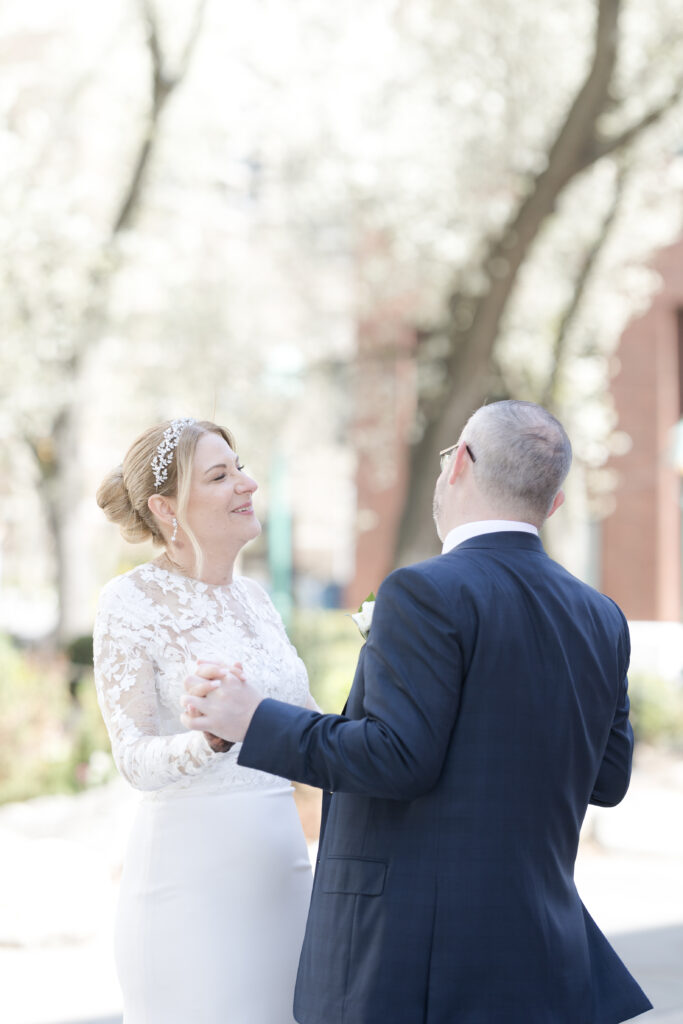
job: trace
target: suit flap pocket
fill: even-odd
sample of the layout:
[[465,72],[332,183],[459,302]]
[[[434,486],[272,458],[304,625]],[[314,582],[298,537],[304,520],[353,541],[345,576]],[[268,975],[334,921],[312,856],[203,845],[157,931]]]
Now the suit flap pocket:
[[380,895],[383,891],[386,871],[386,863],[377,861],[343,857],[327,857],[320,866],[321,876],[321,888],[323,892],[332,893],[341,893],[374,896]]

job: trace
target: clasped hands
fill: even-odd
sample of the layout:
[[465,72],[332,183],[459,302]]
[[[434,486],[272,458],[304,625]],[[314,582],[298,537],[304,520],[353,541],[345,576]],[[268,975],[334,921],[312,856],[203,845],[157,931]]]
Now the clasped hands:
[[216,662],[199,661],[195,672],[185,679],[186,693],[180,698],[183,709],[181,721],[187,728],[205,732],[214,750],[226,749],[211,743],[211,737],[219,737],[230,742],[238,742],[243,740],[255,711],[262,699],[261,695],[247,683],[241,663],[237,662],[232,667]]

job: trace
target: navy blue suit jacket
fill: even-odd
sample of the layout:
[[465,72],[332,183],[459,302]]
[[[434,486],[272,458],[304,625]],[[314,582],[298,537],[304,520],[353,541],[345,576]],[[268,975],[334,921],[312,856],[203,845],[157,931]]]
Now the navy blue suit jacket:
[[616,605],[551,561],[536,536],[508,531],[469,539],[451,552],[392,573],[379,589],[369,641],[362,649],[345,716],[323,715],[267,699],[254,714],[238,762],[331,791],[295,995],[295,1018],[303,1024],[614,1024],[647,1011],[651,1005],[583,907],[572,879],[580,829],[589,802],[609,807],[620,801],[628,788],[633,744],[626,679],[630,648],[626,621]]

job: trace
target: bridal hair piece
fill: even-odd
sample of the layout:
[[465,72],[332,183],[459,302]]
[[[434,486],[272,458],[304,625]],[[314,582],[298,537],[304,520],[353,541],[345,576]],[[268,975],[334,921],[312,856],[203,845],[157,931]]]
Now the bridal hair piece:
[[185,427],[196,422],[194,418],[174,419],[164,433],[161,443],[157,446],[156,453],[151,462],[151,466],[155,481],[155,490],[158,490],[168,477],[168,467],[172,463],[175,450],[178,444],[181,433]]
[[133,544],[151,539],[154,544],[165,546],[173,541],[162,528],[162,523],[149,507],[149,498],[155,494],[176,498],[175,516],[195,554],[197,577],[201,575],[202,551],[187,521],[186,512],[191,485],[193,463],[198,442],[205,433],[214,433],[221,437],[231,449],[235,449],[234,439],[226,428],[210,421],[187,418],[161,422],[147,429],[135,440],[126,453],[121,464],[109,473],[102,482],[97,493],[97,501],[108,519],[118,525],[124,538]]

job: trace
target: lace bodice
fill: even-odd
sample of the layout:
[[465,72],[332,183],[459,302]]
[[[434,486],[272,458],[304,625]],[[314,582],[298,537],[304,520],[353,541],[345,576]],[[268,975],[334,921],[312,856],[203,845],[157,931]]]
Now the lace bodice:
[[153,563],[147,563],[109,582],[102,591],[97,611],[94,635],[95,678],[99,702],[108,730],[117,767],[132,786],[164,796],[184,791],[216,792],[231,787],[271,787],[282,779],[237,765],[238,743],[227,753],[213,753],[202,732],[186,730],[180,721],[180,698],[184,690],[184,680],[194,669],[198,658],[218,660],[230,664],[241,660],[247,680],[266,696],[302,705],[310,698],[305,667],[287,637],[281,618],[263,588],[253,580],[237,576],[230,585],[214,586],[171,572]]

